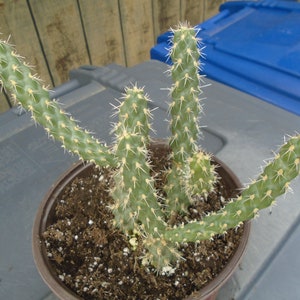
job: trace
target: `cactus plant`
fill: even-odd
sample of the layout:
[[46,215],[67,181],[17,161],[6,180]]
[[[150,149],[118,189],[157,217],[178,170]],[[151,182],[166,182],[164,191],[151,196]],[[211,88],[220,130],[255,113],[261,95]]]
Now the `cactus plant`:
[[195,29],[181,23],[173,32],[173,41],[169,52],[174,65],[169,69],[174,83],[169,91],[172,98],[169,109],[171,118],[170,125],[171,136],[169,140],[171,151],[172,166],[168,172],[163,207],[155,189],[154,180],[150,175],[151,164],[148,160],[148,150],[151,112],[148,107],[149,97],[136,84],[125,90],[124,97],[117,108],[119,119],[113,131],[117,140],[111,149],[96,139],[86,130],[82,129],[72,117],[62,110],[58,102],[50,99],[49,92],[11,45],[5,41],[0,41],[0,76],[3,87],[8,90],[15,101],[30,112],[33,120],[44,127],[48,136],[62,143],[62,147],[75,154],[82,160],[92,162],[98,166],[114,167],[114,184],[111,193],[115,203],[110,207],[115,217],[114,224],[130,237],[135,234],[143,238],[143,245],[147,251],[143,261],[152,264],[158,271],[173,263],[181,257],[177,246],[181,243],[213,238],[217,234],[221,234],[256,216],[260,210],[274,204],[276,198],[287,191],[290,183],[300,172],[300,135],[293,136],[283,145],[274,159],[268,163],[258,178],[245,188],[237,199],[233,199],[220,211],[208,214],[200,221],[193,221],[181,226],[173,226],[169,221],[171,215],[177,213],[184,214],[190,203],[200,195],[205,198],[214,188],[217,178],[216,171],[209,154],[205,153],[196,145],[201,131],[197,120],[202,110],[200,99],[202,78],[199,74],[201,53]]

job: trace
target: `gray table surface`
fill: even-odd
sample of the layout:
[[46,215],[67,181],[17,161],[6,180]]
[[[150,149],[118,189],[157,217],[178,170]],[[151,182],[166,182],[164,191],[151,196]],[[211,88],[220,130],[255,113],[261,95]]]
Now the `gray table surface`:
[[[19,116],[12,110],[0,115],[0,278],[0,300],[26,300],[55,299],[40,277],[35,267],[31,252],[31,230],[36,210],[43,196],[57,177],[77,159],[65,153],[60,146],[47,139],[42,129],[34,125],[27,114]],[[204,138],[200,142],[205,149],[214,153],[230,167],[245,184],[257,175],[264,160],[269,158],[282,142],[284,135],[293,134],[300,128],[300,118],[294,115],[260,100],[216,82],[206,79],[211,85],[205,88],[204,111],[200,126],[204,126]],[[300,278],[300,263],[296,251],[300,246],[300,203],[298,195],[300,191],[300,182],[298,178],[292,185],[294,192],[280,198],[277,205],[274,209],[261,212],[260,217],[254,220],[246,254],[239,268],[231,279],[222,289],[218,299],[268,299],[276,300],[287,299],[286,294],[291,299],[300,299],[300,288],[294,278]],[[154,112],[156,122],[154,126],[159,138],[168,135],[166,120],[168,92],[165,88],[169,86],[170,80],[161,72],[167,69],[165,65],[156,61],[149,61],[142,64],[129,68],[112,65],[100,68],[87,66],[70,72],[70,81],[54,90],[53,96],[59,97],[65,108],[73,114],[76,119],[82,120],[82,125],[96,132],[101,139],[110,142],[109,132],[110,128],[111,102],[120,96],[120,92],[126,84],[137,81],[139,85],[145,86],[154,106],[160,106]]]

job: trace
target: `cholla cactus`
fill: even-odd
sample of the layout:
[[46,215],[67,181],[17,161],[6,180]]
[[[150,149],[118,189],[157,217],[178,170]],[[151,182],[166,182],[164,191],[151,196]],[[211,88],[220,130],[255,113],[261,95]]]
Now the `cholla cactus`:
[[151,112],[148,108],[148,98],[141,89],[136,86],[126,89],[124,97],[117,109],[119,119],[113,131],[117,139],[113,148],[109,148],[83,129],[66,113],[61,109],[57,101],[51,101],[47,90],[36,76],[32,75],[32,70],[7,42],[0,40],[0,78],[2,84],[19,104],[30,112],[34,121],[44,127],[49,137],[61,142],[63,147],[69,151],[76,154],[83,160],[92,162],[99,166],[109,166],[115,168],[114,183],[111,192],[114,202],[111,208],[115,216],[114,223],[130,238],[135,235],[141,236],[146,252],[143,262],[149,262],[159,270],[181,258],[177,245],[189,241],[194,242],[211,238],[217,234],[223,234],[230,228],[238,226],[244,221],[255,217],[259,210],[272,205],[277,197],[287,191],[291,180],[300,174],[300,135],[296,135],[283,145],[274,159],[264,169],[259,178],[248,186],[237,199],[233,199],[220,211],[207,215],[200,221],[195,221],[174,228],[169,221],[170,214],[184,213],[193,199],[206,196],[214,187],[217,176],[209,155],[198,149],[197,142],[200,133],[198,119],[201,109],[199,98],[201,92],[201,78],[199,74],[199,64],[200,52],[195,30],[182,23],[173,32],[173,44],[170,50],[170,55],[173,61],[171,71],[173,83],[171,90],[172,101],[169,109],[171,117],[170,129],[172,133],[169,142],[171,150],[172,167],[167,177],[165,206],[161,207],[154,185],[154,180],[150,175],[150,163],[148,159],[148,150]]

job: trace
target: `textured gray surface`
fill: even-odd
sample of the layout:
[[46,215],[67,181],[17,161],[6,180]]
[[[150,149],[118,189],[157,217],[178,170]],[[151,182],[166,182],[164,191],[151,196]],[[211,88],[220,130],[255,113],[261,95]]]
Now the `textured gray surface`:
[[50,294],[41,300],[59,300],[59,298],[58,298],[52,293]]
[[[34,126],[27,115],[17,116],[10,111],[0,116],[0,234],[1,238],[0,251],[0,299],[25,300],[55,299],[39,276],[35,268],[31,253],[31,229],[36,210],[43,196],[58,175],[77,159],[64,153],[60,146],[47,139],[42,129]],[[242,182],[246,183],[258,173],[263,160],[272,156],[272,150],[276,150],[285,134],[292,134],[300,128],[300,118],[255,98],[218,83],[207,80],[212,84],[205,88],[205,113],[200,124],[205,127],[204,137],[201,143],[205,149],[215,153],[236,173]],[[164,137],[168,134],[166,121],[166,104],[168,92],[164,89],[169,85],[169,81],[162,72],[167,66],[155,61],[151,61],[128,69],[113,64],[103,68],[85,67],[71,72],[71,81],[57,88],[54,93],[75,118],[82,120],[81,124],[97,133],[101,139],[110,142],[109,138],[111,107],[109,103],[119,96],[123,85],[137,80],[140,86],[145,86],[154,106],[160,106],[155,112],[155,129],[160,137]],[[273,279],[273,272],[268,272],[280,259],[280,253],[291,253],[283,245],[288,233],[299,246],[299,232],[295,224],[299,221],[300,203],[296,196],[300,191],[300,179],[293,183],[294,194],[289,194],[278,202],[271,215],[268,210],[261,213],[261,217],[253,221],[252,231],[246,256],[232,279],[222,290],[218,299],[286,299],[271,291],[266,298],[259,298],[261,283],[269,287]],[[284,281],[289,282],[288,276],[285,272]],[[294,288],[299,294],[299,285]],[[250,294],[255,290],[255,298]],[[288,285],[283,284],[283,290]]]

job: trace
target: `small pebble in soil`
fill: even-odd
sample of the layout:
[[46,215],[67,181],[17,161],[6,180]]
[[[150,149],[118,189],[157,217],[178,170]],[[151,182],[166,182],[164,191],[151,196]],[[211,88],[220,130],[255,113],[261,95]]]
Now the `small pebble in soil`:
[[65,278],[64,275],[59,275],[60,280],[63,281],[64,281]]
[[124,256],[128,256],[130,252],[129,248],[125,247],[123,250],[123,254]]
[[163,268],[162,271],[162,275],[170,276],[174,274],[175,273],[175,269],[170,266],[167,266]]

